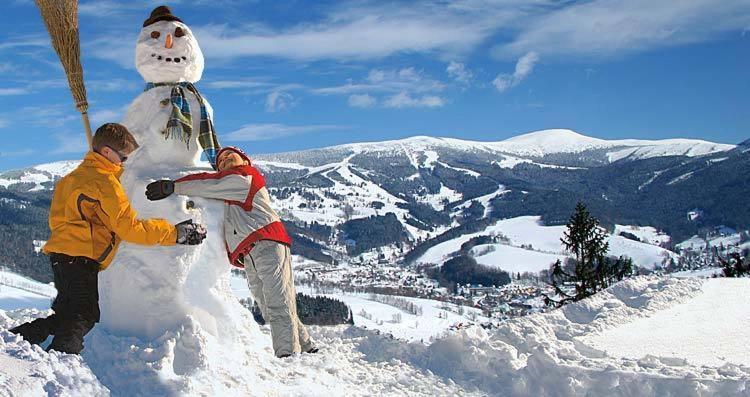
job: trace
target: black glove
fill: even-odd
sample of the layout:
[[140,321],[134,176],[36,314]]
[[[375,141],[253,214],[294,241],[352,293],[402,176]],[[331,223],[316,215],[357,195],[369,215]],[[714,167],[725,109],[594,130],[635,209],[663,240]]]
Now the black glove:
[[172,194],[174,191],[175,182],[171,180],[160,180],[148,184],[146,188],[146,195],[149,200],[160,200],[165,198]]
[[189,245],[196,245],[201,244],[206,237],[207,231],[203,225],[194,223],[192,219],[188,219],[175,225],[178,236],[176,241],[178,244]]

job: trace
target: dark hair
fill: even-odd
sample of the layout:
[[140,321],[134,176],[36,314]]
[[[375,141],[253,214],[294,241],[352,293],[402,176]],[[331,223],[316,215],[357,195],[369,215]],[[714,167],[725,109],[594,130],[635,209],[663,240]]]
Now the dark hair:
[[106,146],[118,151],[127,150],[125,149],[136,150],[139,146],[136,140],[126,127],[120,124],[114,123],[106,123],[99,127],[96,131],[92,141],[93,149],[97,151]]

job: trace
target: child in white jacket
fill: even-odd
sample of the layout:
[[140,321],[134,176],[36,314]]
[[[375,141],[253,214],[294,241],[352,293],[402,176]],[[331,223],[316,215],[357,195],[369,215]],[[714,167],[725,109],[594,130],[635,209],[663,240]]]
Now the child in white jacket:
[[218,172],[208,172],[189,175],[174,181],[162,180],[151,183],[147,186],[146,196],[151,200],[160,200],[174,193],[223,200],[225,204],[224,236],[230,263],[239,267],[244,267],[250,289],[261,310],[263,317],[270,323],[274,350],[277,357],[286,357],[297,352],[314,353],[318,351],[310,338],[306,329],[297,316],[295,287],[292,273],[290,248],[291,241],[277,213],[272,209],[270,195],[266,189],[264,177],[251,163],[250,159],[240,148],[225,147],[218,152],[216,161]]

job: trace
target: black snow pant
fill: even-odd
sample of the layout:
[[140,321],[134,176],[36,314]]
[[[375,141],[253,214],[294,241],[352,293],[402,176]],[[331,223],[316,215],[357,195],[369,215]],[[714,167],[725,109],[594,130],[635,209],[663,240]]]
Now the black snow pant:
[[82,351],[84,337],[100,319],[98,284],[99,263],[87,257],[74,257],[54,253],[49,256],[54,276],[54,283],[58,293],[51,307],[55,313],[46,318],[41,318],[10,330],[18,334],[31,343],[38,344],[43,342],[50,334],[55,336],[47,350],[55,350],[61,352],[78,354]]

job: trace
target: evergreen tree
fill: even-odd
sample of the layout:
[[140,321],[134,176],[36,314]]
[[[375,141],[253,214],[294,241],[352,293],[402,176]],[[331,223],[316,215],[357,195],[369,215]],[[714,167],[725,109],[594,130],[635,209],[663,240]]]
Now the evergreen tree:
[[729,254],[727,259],[719,257],[719,260],[722,265],[723,269],[722,269],[724,277],[741,277],[746,275],[750,275],[750,258],[746,257],[744,258],[738,253],[734,252],[734,253]]
[[[587,297],[632,274],[633,270],[632,260],[622,257],[615,259],[607,257],[609,245],[606,241],[607,235],[605,230],[599,225],[599,221],[591,216],[583,203],[578,202],[574,213],[567,224],[567,228],[561,241],[567,251],[573,254],[571,265],[564,267],[560,260],[556,261],[551,270],[551,281],[557,294],[563,298],[558,302],[546,296],[547,304],[561,305],[570,301],[576,301]],[[572,292],[565,290],[566,285],[575,288]]]

